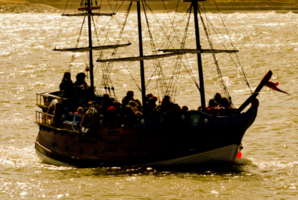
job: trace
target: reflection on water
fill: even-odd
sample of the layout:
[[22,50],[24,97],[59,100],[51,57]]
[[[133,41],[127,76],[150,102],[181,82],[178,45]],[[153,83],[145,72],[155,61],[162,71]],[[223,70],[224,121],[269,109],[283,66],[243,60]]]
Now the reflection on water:
[[[39,128],[34,124],[35,114],[35,93],[40,92],[57,90],[64,71],[68,69],[71,54],[52,52],[54,46],[72,46],[77,39],[78,27],[73,28],[74,23],[81,24],[81,18],[66,18],[62,24],[59,14],[37,12],[16,14],[11,13],[1,14],[0,33],[0,58],[1,62],[0,69],[0,121],[1,127],[0,142],[0,198],[6,198],[93,199],[192,199],[200,198],[249,199],[263,198],[294,199],[297,195],[297,166],[297,133],[298,129],[297,94],[297,64],[296,60],[298,48],[297,37],[298,15],[292,13],[282,14],[272,12],[266,13],[244,13],[222,14],[234,43],[240,51],[239,57],[252,88],[256,87],[263,76],[270,68],[273,72],[272,81],[280,83],[279,87],[292,95],[288,96],[265,88],[259,96],[260,104],[259,112],[255,122],[245,135],[242,143],[244,147],[243,158],[238,160],[234,165],[216,165],[176,168],[102,168],[82,169],[53,166],[41,163],[35,153],[34,142]],[[248,96],[250,92],[229,59],[224,55],[217,56],[235,106],[239,106]],[[118,99],[122,98],[128,90],[134,90],[138,99],[141,95],[129,74],[130,72],[139,84],[139,64],[130,63],[127,67],[122,64],[114,66],[112,76]],[[199,105],[199,95],[187,71],[182,69],[176,99],[177,103],[196,109]],[[207,99],[220,89],[218,85],[216,71],[211,57],[204,55],[204,70]],[[137,53],[137,29],[133,25],[135,21],[135,13],[128,20],[128,32],[124,32],[125,40],[133,43],[131,47],[119,50],[121,57]],[[85,68],[86,58],[78,54],[72,68],[73,77]],[[159,26],[150,14],[156,44],[161,48],[163,41]],[[145,61],[147,82],[154,71],[152,63]],[[214,14],[208,14],[215,25],[224,33],[224,29],[220,23],[216,22],[219,18]],[[164,66],[165,74],[170,74],[175,60],[168,59],[170,64]],[[194,56],[190,56],[188,60],[195,76],[197,76]],[[154,92],[156,79],[153,79],[147,89]],[[150,40],[145,40],[146,54],[150,54]],[[101,78],[101,68],[96,66],[97,79]],[[168,19],[167,13],[157,14],[162,19]],[[108,22],[108,18],[102,18],[102,27]],[[214,36],[215,45],[220,46],[219,40]],[[189,35],[190,39],[186,44],[191,44],[194,35]],[[183,14],[179,14],[177,20],[185,18]],[[179,26],[181,32],[180,37],[184,31],[183,26]],[[202,38],[202,42],[206,45],[206,40]],[[118,20],[125,14],[120,14]],[[60,37],[56,39],[59,31]],[[148,32],[143,34],[148,37]]]

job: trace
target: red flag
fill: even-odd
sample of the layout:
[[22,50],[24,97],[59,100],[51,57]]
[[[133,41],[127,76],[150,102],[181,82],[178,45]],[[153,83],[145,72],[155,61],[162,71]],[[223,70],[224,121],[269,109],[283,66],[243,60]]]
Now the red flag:
[[286,92],[281,90],[278,88],[277,89],[278,83],[279,82],[275,83],[274,83],[270,81],[269,81],[264,85],[274,90],[284,93],[289,95],[290,94]]

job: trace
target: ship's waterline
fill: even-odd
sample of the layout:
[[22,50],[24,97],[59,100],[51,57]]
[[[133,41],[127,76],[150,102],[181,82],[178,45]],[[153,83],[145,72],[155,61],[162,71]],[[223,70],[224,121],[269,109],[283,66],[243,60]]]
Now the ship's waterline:
[[[279,82],[279,87],[290,93],[290,97],[265,88],[259,96],[260,104],[259,112],[255,122],[247,131],[243,140],[243,158],[238,160],[235,165],[215,167],[207,166],[195,169],[139,168],[130,169],[106,168],[79,169],[70,167],[58,167],[41,163],[35,152],[34,143],[39,127],[34,124],[35,116],[35,92],[57,90],[63,73],[68,68],[71,55],[57,53],[52,51],[56,44],[67,46],[74,42],[78,29],[72,29],[74,21],[81,24],[81,19],[67,18],[60,23],[60,15],[52,13],[26,14],[0,14],[1,20],[0,28],[1,54],[0,79],[1,83],[0,114],[1,131],[0,156],[0,198],[28,198],[32,199],[43,198],[54,199],[58,198],[81,199],[143,199],[194,199],[198,198],[261,199],[296,199],[298,186],[297,135],[298,126],[297,91],[297,64],[296,57],[298,49],[297,38],[298,16],[292,13],[282,14],[271,12],[267,13],[244,13],[222,14],[234,44],[240,50],[239,57],[251,86],[256,87],[263,76],[270,68],[273,72],[273,82]],[[239,106],[249,94],[249,90],[238,74],[236,69],[226,57],[220,55],[219,59],[224,77],[235,105]],[[115,66],[113,73],[113,79],[118,99],[122,98],[128,90],[134,90],[139,99],[140,94],[129,74],[130,72],[139,83],[139,68],[137,64],[131,63],[129,67],[121,65]],[[199,94],[185,69],[181,74],[176,102],[195,110],[200,104]],[[212,66],[212,57],[204,56],[204,70],[207,98],[211,98],[220,89],[216,78],[216,69]],[[137,28],[133,26],[135,19],[133,14],[128,21],[129,32],[125,36],[133,45],[127,50],[137,53]],[[84,69],[86,61],[78,54],[72,69],[73,79],[76,73]],[[225,29],[217,22],[218,15],[208,14],[223,34]],[[149,61],[146,65],[146,78],[149,79],[153,71]],[[156,35],[161,34],[157,23],[153,27]],[[157,44],[162,43],[162,39],[155,36]],[[171,71],[171,65],[165,66],[165,70]],[[196,66],[192,66],[195,76],[197,76]],[[165,19],[168,15],[164,13],[159,15]],[[147,89],[154,91],[154,84]],[[109,18],[103,18],[104,26]],[[66,37],[70,32],[74,32],[70,37]],[[144,51],[150,52],[150,47]],[[180,19],[185,15],[179,14]],[[59,40],[55,39],[59,33]],[[125,49],[121,55],[125,56]],[[188,61],[192,64],[193,58]]]

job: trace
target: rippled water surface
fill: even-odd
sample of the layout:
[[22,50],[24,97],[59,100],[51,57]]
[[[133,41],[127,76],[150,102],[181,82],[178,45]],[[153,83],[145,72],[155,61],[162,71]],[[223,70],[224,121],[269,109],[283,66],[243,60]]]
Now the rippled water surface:
[[[279,82],[280,88],[290,93],[290,96],[264,88],[259,96],[260,104],[259,112],[256,120],[246,133],[242,142],[244,147],[242,159],[237,160],[234,166],[206,166],[193,169],[154,169],[149,168],[125,169],[116,168],[102,169],[82,169],[59,167],[43,164],[36,156],[34,146],[35,138],[38,132],[38,127],[35,123],[35,93],[57,90],[64,71],[68,70],[72,54],[51,51],[56,47],[75,47],[82,18],[62,18],[56,13],[19,13],[9,12],[0,15],[0,64],[0,123],[1,127],[0,142],[0,198],[33,199],[43,198],[54,199],[60,198],[71,199],[195,199],[199,198],[244,199],[296,199],[298,186],[297,134],[298,130],[297,87],[298,15],[291,13],[244,13],[222,14],[233,43],[241,51],[238,55],[252,89],[256,87],[264,75],[270,68],[273,72],[273,82]],[[165,34],[170,32],[172,22],[177,25],[176,30],[177,36],[182,40],[187,19],[187,14],[177,14],[148,14],[152,36],[156,44],[156,48],[173,48],[164,44]],[[249,95],[250,91],[227,55],[223,54],[218,56],[222,72],[235,106],[239,106]],[[135,90],[137,98],[141,98],[132,76],[139,85],[139,68],[137,63],[121,64],[113,66],[112,78],[118,99],[122,98],[129,89]],[[200,105],[199,94],[186,69],[182,67],[175,102],[195,110]],[[117,23],[122,25],[125,14],[114,16],[112,26],[108,26],[110,18],[95,18],[97,25],[94,44],[115,44],[120,29]],[[128,41],[132,43],[131,47],[119,49],[119,56],[133,56],[138,54],[136,20],[134,12],[128,19],[121,43]],[[210,56],[203,55],[206,90],[206,99],[211,98],[215,92],[219,91],[216,69]],[[76,72],[83,71],[87,60],[85,54],[77,53],[71,68],[74,81]],[[153,75],[154,69],[152,62],[146,61],[146,81],[153,77],[147,89],[157,95],[157,91],[154,91],[157,77]],[[170,58],[162,63],[166,79],[169,80],[176,58]],[[227,36],[217,14],[207,14],[210,20],[226,38]],[[145,54],[151,54],[149,35],[144,22]],[[193,21],[191,21],[186,45],[191,48],[193,37]],[[188,55],[188,63],[196,76],[195,56]],[[96,84],[101,81],[102,67],[96,66]],[[217,35],[211,34],[215,48],[222,48]],[[79,46],[86,46],[86,29],[83,29]],[[110,41],[106,40],[103,32],[109,30]],[[103,57],[109,57],[111,51],[107,51]],[[206,45],[206,39],[202,38],[202,46]],[[97,85],[98,90],[103,86]],[[97,52],[95,58],[99,57]]]

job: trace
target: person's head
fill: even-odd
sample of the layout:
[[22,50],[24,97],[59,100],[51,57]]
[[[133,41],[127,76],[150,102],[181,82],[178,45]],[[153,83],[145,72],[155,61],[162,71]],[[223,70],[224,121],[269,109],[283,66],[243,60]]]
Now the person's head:
[[69,72],[65,72],[63,76],[63,79],[70,80],[71,80],[71,73]]
[[146,99],[148,100],[152,97],[154,96],[152,95],[154,94],[150,93],[146,95]]
[[170,97],[166,95],[167,96],[164,96],[162,103],[165,104],[170,103]]
[[139,99],[136,99],[134,100],[137,104],[142,105]]
[[90,101],[87,103],[88,107],[91,107],[93,105],[92,101]]
[[79,114],[83,114],[83,107],[78,107],[77,111],[78,113]]
[[112,104],[116,109],[120,108],[121,104],[117,101],[115,99],[112,103]]
[[85,77],[86,77],[85,73],[78,73],[76,76],[76,80],[79,81],[85,81]]
[[174,104],[173,109],[175,111],[180,111],[181,108],[180,107],[178,104]]
[[148,102],[152,102],[151,103],[155,104],[157,100],[157,97],[153,96],[154,97],[150,97],[148,101]]
[[154,108],[156,105],[156,99],[154,97],[150,97],[152,98],[149,98],[148,103],[149,108]]
[[136,107],[136,102],[132,100],[131,101],[130,100],[128,104],[133,107]]
[[103,96],[103,100],[104,102],[108,102],[110,100],[109,95],[110,94],[104,94]]
[[133,98],[134,94],[134,92],[132,91],[128,91],[127,93],[127,97]]
[[214,99],[210,99],[209,102],[208,106],[211,108],[216,106],[215,100]]
[[182,108],[182,112],[187,112],[188,111],[188,107],[187,106],[183,106]]
[[220,104],[221,98],[222,98],[220,94],[218,93],[216,93],[214,97],[215,102],[216,104]]
[[229,107],[229,102],[227,98],[226,97],[222,97],[220,102],[220,106],[225,108],[228,109]]

